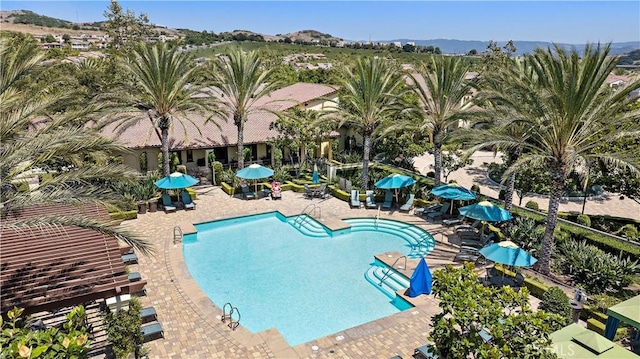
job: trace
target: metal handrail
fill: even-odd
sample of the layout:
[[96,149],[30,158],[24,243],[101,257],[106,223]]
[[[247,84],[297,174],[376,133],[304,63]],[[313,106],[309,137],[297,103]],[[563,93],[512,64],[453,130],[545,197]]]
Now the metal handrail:
[[385,279],[387,279],[390,275],[391,270],[395,270],[395,266],[399,260],[404,258],[404,267],[401,267],[402,269],[406,269],[407,267],[407,256],[401,256],[396,259],[391,266],[392,267],[388,267],[386,271],[380,281],[379,286],[381,286]]
[[[321,208],[312,203],[312,204],[307,205],[296,219],[293,224],[294,226],[298,223],[298,219],[302,218],[300,221],[300,225],[305,222],[304,221],[304,214],[307,214],[315,217],[317,214],[320,219],[321,217]],[[319,213],[316,213],[316,209],[317,211]],[[310,211],[308,210],[311,209]]]

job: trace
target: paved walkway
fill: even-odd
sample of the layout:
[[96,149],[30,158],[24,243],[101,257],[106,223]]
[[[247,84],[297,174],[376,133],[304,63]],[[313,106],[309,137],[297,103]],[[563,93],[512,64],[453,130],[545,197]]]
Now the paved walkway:
[[[122,226],[152,242],[156,251],[153,257],[140,256],[139,264],[130,267],[131,271],[139,271],[147,282],[147,296],[141,298],[143,306],[154,306],[158,313],[158,319],[165,329],[164,338],[152,341],[146,344],[151,350],[150,358],[388,358],[398,354],[406,358],[411,356],[414,348],[423,345],[430,330],[431,316],[440,311],[436,300],[431,296],[423,296],[419,305],[412,309],[291,348],[274,328],[260,333],[251,333],[241,326],[233,332],[219,320],[221,303],[214,304],[204,294],[190,276],[185,266],[180,243],[173,245],[173,229],[177,224],[187,232],[193,224],[219,219],[278,210],[286,215],[299,214],[309,203],[315,203],[322,208],[322,219],[328,222],[333,218],[374,217],[379,213],[375,210],[350,209],[348,203],[334,198],[307,200],[301,194],[288,191],[283,192],[283,200],[273,201],[266,198],[248,201],[230,197],[217,187],[208,187],[198,190],[197,210],[166,214],[162,212],[146,213],[135,220],[123,222]],[[434,252],[427,257],[429,265],[451,263],[456,250],[448,245],[448,233],[441,225],[428,222],[410,213],[380,211],[379,218],[390,218],[416,224],[432,233],[438,243]]]
[[[472,165],[466,167],[458,170],[449,175],[448,180],[454,179],[460,184],[468,188],[477,183],[481,189],[481,193],[492,197],[497,198],[500,190],[500,186],[488,178],[485,164],[493,162],[501,162],[500,156],[494,157],[493,152],[483,151],[478,151],[471,157],[474,161]],[[601,198],[597,199],[588,200],[585,209],[585,214],[618,216],[640,220],[640,204],[628,198],[620,199],[620,194],[610,193],[605,193]],[[433,163],[433,155],[428,154],[414,158],[415,167],[423,174],[433,170],[431,166]],[[567,212],[582,212],[582,199],[574,201],[563,200],[560,206],[560,210]],[[541,209],[548,209],[548,197],[542,196],[525,196],[522,201],[523,207],[527,201],[532,200],[536,201]],[[514,195],[514,204],[518,204],[519,200],[516,192]]]

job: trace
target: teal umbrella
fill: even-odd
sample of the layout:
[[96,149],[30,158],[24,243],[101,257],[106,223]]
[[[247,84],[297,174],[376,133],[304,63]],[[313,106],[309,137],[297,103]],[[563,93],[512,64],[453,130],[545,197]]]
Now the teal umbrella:
[[405,175],[397,174],[391,174],[376,182],[374,185],[379,188],[386,189],[395,189],[396,203],[398,200],[397,189],[405,187],[412,185],[416,182],[413,178]]
[[262,166],[258,164],[253,164],[240,170],[236,174],[237,177],[245,179],[253,179],[255,187],[255,192],[257,192],[257,179],[267,178],[273,175],[275,173],[272,169]]
[[485,258],[494,262],[512,266],[527,267],[534,265],[538,260],[526,251],[510,241],[501,242],[490,244],[480,249],[479,251]]
[[459,208],[460,215],[467,217],[479,220],[494,222],[499,222],[511,220],[512,216],[509,212],[502,208],[488,201],[484,201]]
[[456,183],[450,183],[434,187],[431,191],[432,195],[447,199],[451,199],[451,214],[453,211],[453,200],[464,200],[466,201],[476,199],[476,194],[472,191],[463,187]]
[[319,176],[317,166],[318,165],[314,164],[314,170],[312,176],[312,182],[315,184],[319,183]]
[[159,180],[154,183],[156,186],[162,189],[183,189],[194,185],[200,182],[195,178],[189,175],[178,172],[175,172]]

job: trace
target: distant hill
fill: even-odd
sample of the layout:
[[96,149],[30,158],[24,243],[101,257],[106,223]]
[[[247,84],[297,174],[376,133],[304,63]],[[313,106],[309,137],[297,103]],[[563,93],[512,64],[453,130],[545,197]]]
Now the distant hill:
[[38,14],[34,12],[26,10],[17,10],[13,11],[0,11],[0,21],[5,24],[24,25],[28,25],[52,28],[58,28],[76,30],[100,30],[103,22],[85,23],[76,23],[69,21],[50,17]]
[[[416,40],[410,39],[396,39],[392,40],[384,40],[384,42],[401,42],[404,44],[408,42],[413,42],[417,45],[439,47],[444,54],[465,54],[474,49],[480,53],[485,50],[489,41],[460,40],[448,39]],[[531,53],[535,48],[540,47],[544,48],[553,46],[552,42],[532,41],[523,41],[513,40],[517,50],[517,54],[522,54]],[[640,48],[640,41],[634,41],[632,42],[612,43],[611,52],[613,55],[627,53]],[[574,48],[579,50],[583,48],[585,44],[558,44],[566,48]],[[508,41],[498,41],[498,45],[502,45]]]

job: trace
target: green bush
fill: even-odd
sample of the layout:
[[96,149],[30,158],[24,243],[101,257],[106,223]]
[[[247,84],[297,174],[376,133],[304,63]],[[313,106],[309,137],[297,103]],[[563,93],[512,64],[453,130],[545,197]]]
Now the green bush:
[[632,240],[637,239],[638,239],[639,235],[638,230],[633,224],[627,224],[622,227],[616,233],[625,237]]
[[480,193],[480,189],[479,185],[475,184],[471,186],[471,191],[475,192],[479,194]]
[[273,176],[274,180],[278,182],[283,183],[292,179],[292,177],[286,167],[280,167],[274,172]]
[[556,263],[563,274],[570,276],[573,280],[589,289],[589,293],[596,294],[602,293],[608,290],[618,291],[630,284],[636,274],[640,273],[640,265],[637,259],[623,258],[609,254],[594,246],[587,244],[586,240],[581,241],[569,240],[559,246],[560,254],[556,260]]
[[106,307],[103,312],[107,335],[109,341],[116,358],[121,359],[126,358],[132,353],[136,353],[136,357],[143,344],[143,338],[141,332],[141,326],[142,322],[140,312],[142,307],[137,298],[131,298],[129,302],[129,306],[128,310],[120,310],[114,313]]
[[526,208],[532,209],[537,211],[539,210],[539,206],[537,202],[532,200],[529,200],[525,205]]
[[187,170],[186,165],[177,165],[176,167],[176,171],[181,173],[186,174],[187,172]]
[[221,179],[220,178],[223,171],[223,166],[221,162],[216,161],[213,163],[213,167],[215,171],[215,180],[216,184],[220,184]]
[[114,220],[118,220],[122,221],[123,220],[127,220],[136,219],[137,217],[138,211],[136,210],[133,210],[129,211],[125,211],[109,213],[109,215],[110,219]]
[[506,196],[506,191],[505,189],[501,189],[498,196],[498,199],[503,200],[505,200]]
[[539,308],[547,312],[552,313],[558,314],[564,317],[568,320],[571,318],[571,313],[572,313],[568,296],[558,287],[550,287],[543,295],[540,303]]
[[591,220],[589,216],[585,214],[581,214],[577,216],[576,221],[579,224],[587,227],[591,227]]

